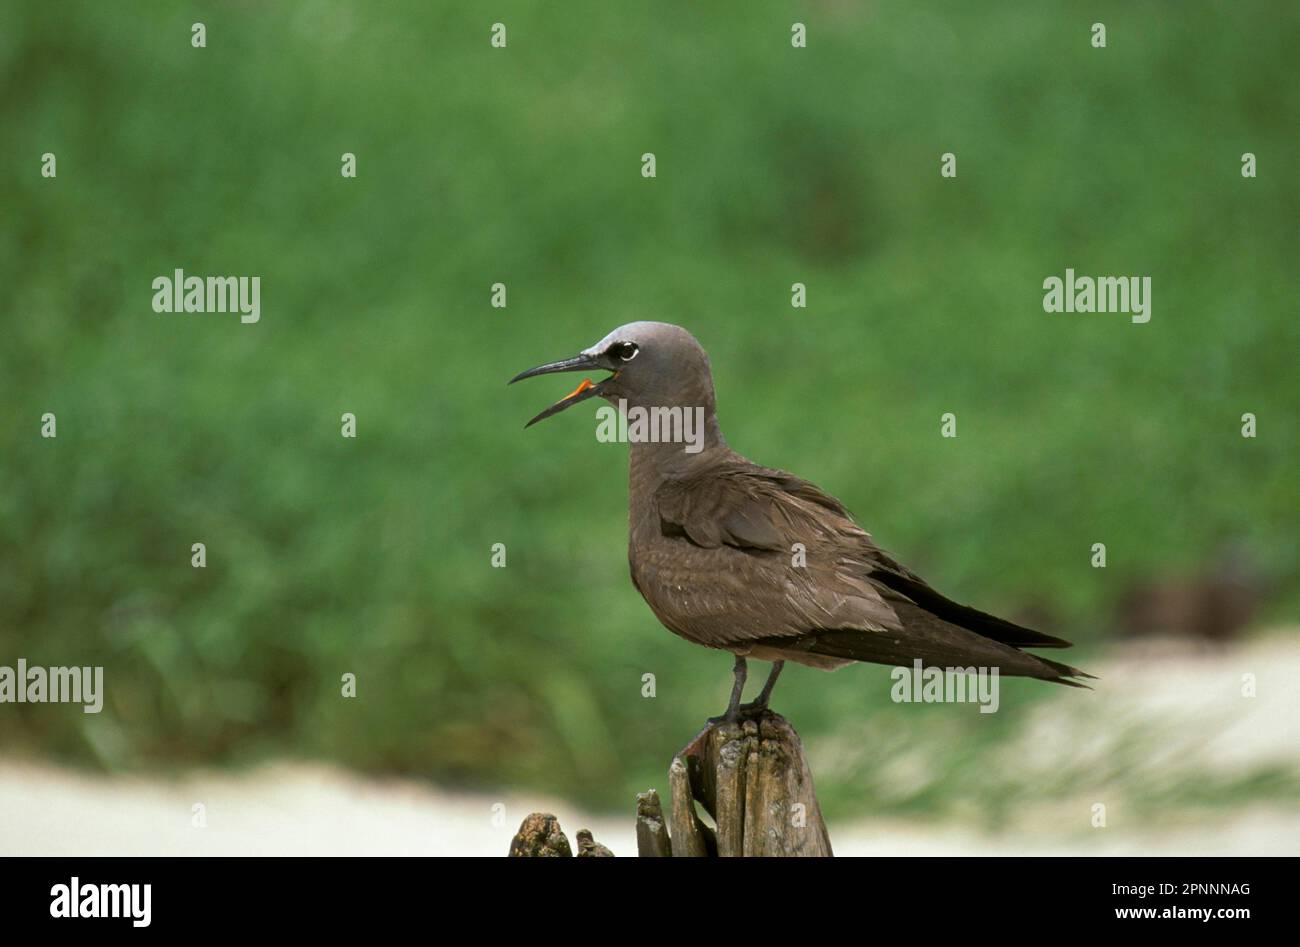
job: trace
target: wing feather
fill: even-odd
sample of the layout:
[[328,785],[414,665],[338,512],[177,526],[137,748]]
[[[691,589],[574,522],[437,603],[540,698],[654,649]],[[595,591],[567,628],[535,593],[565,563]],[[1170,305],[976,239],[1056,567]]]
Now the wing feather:
[[[684,636],[718,648],[756,640],[774,646],[782,640],[802,639],[799,649],[840,657],[887,662],[911,654],[990,660],[1012,673],[1054,677],[1067,667],[1015,650],[1024,647],[1067,647],[1069,643],[950,600],[880,548],[839,501],[816,486],[782,470],[761,467],[739,459],[710,465],[695,475],[662,483],[653,497],[664,548],[640,551],[632,567],[638,587],[664,623]],[[796,544],[803,544],[807,561],[799,567],[790,562]],[[712,583],[699,583],[700,575],[711,575]]]

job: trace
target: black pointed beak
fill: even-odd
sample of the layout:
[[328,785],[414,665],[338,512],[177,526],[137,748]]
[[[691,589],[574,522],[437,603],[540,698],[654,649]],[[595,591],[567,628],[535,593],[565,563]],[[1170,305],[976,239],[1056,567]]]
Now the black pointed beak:
[[541,365],[522,372],[510,379],[509,384],[528,378],[546,374],[597,369],[601,367],[597,358],[591,355],[581,354],[575,357]]
[[[541,365],[517,374],[507,384],[512,384],[523,379],[551,373],[591,370],[605,370],[597,356],[582,354],[575,357]],[[534,417],[526,424],[525,428],[554,415],[577,403],[599,394],[607,379],[596,384],[586,379],[571,393]]]

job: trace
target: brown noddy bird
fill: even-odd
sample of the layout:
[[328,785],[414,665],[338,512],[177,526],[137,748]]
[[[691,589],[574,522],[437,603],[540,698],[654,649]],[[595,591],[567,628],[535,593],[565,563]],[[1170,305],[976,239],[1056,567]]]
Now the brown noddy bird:
[[[559,372],[605,370],[613,373],[595,384],[585,379],[576,390],[529,421],[527,427],[592,397],[603,397],[631,416],[639,408],[645,418],[656,408],[660,419],[699,417],[703,434],[684,444],[686,425],[665,425],[680,437],[655,441],[629,436],[629,560],[633,583],[663,625],[688,641],[735,654],[734,684],[725,720],[766,706],[785,660],[827,670],[860,661],[911,667],[918,658],[924,667],[997,668],[1002,675],[1024,676],[1077,687],[1092,675],[1021,649],[1068,647],[1070,643],[952,601],[881,549],[836,498],[788,472],[757,465],[729,448],[719,427],[709,357],[693,336],[679,326],[657,322],[635,322],[620,327],[577,356],[525,370],[510,381]],[[774,662],[770,675],[755,702],[740,704],[749,657]]]

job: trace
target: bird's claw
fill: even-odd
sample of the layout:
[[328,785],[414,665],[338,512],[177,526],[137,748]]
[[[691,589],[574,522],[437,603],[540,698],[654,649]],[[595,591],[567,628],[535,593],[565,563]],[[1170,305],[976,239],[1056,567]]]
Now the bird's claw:
[[711,726],[723,724],[738,724],[742,719],[760,716],[768,710],[768,702],[755,700],[751,702],[740,705],[733,710],[718,716],[707,718],[707,723]]

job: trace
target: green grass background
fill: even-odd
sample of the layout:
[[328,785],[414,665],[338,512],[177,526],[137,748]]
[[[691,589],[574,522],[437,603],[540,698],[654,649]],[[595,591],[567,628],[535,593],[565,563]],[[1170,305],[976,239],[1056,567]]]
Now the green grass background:
[[[1300,8],[1285,2],[881,3],[108,3],[20,0],[0,10],[0,663],[106,665],[106,712],[10,705],[0,708],[0,747],[109,769],[153,769],[301,755],[476,787],[518,786],[630,811],[631,792],[661,783],[669,755],[726,700],[730,658],[684,644],[659,626],[626,576],[626,449],[596,442],[590,405],[523,432],[523,421],[566,390],[564,380],[504,387],[516,370],[576,352],[626,320],[657,319],[685,324],[712,354],[723,426],[736,450],[811,479],[842,498],[883,544],[955,597],[997,612],[1047,608],[1053,627],[1097,655],[1126,582],[1198,569],[1226,538],[1246,544],[1272,583],[1263,623],[1297,614],[1296,331]],[[846,719],[917,720],[955,747],[995,741],[1045,686],[1008,683],[999,719],[889,704],[887,669],[864,666],[829,675],[792,669],[776,700],[811,743]],[[1152,276],[1153,319],[1043,313],[1041,281],[1070,267],[1082,274]],[[178,267],[193,275],[261,275],[263,319],[153,313],[151,280]],[[818,784],[830,812],[928,805],[832,777]],[[790,48],[791,22],[807,23],[809,48]],[[958,439],[939,438],[944,411],[958,415]],[[359,438],[340,438],[342,412],[357,414]],[[1259,416],[1257,439],[1238,436],[1244,411]],[[957,154],[958,178],[940,178],[939,155]],[[359,697],[339,698],[342,673],[358,675]],[[495,281],[508,284],[508,309],[488,306]],[[808,309],[790,308],[793,282],[808,284]],[[58,415],[57,440],[38,437],[45,411]],[[1109,546],[1108,569],[1088,567],[1096,541]],[[489,568],[492,543],[507,544],[508,568]],[[358,155],[358,178],[339,176],[341,153]],[[189,567],[194,541],[207,543],[208,568]],[[488,45],[494,21],[508,25],[507,49]],[[207,24],[207,49],[190,47],[192,22]],[[657,154],[658,178],[641,178],[640,155]],[[1107,49],[1089,45],[1093,21],[1107,24]],[[1258,155],[1258,179],[1240,176],[1245,151]],[[44,152],[57,154],[57,179],[38,174]],[[657,675],[657,698],[640,697],[645,672]],[[963,793],[958,765],[945,791]]]

